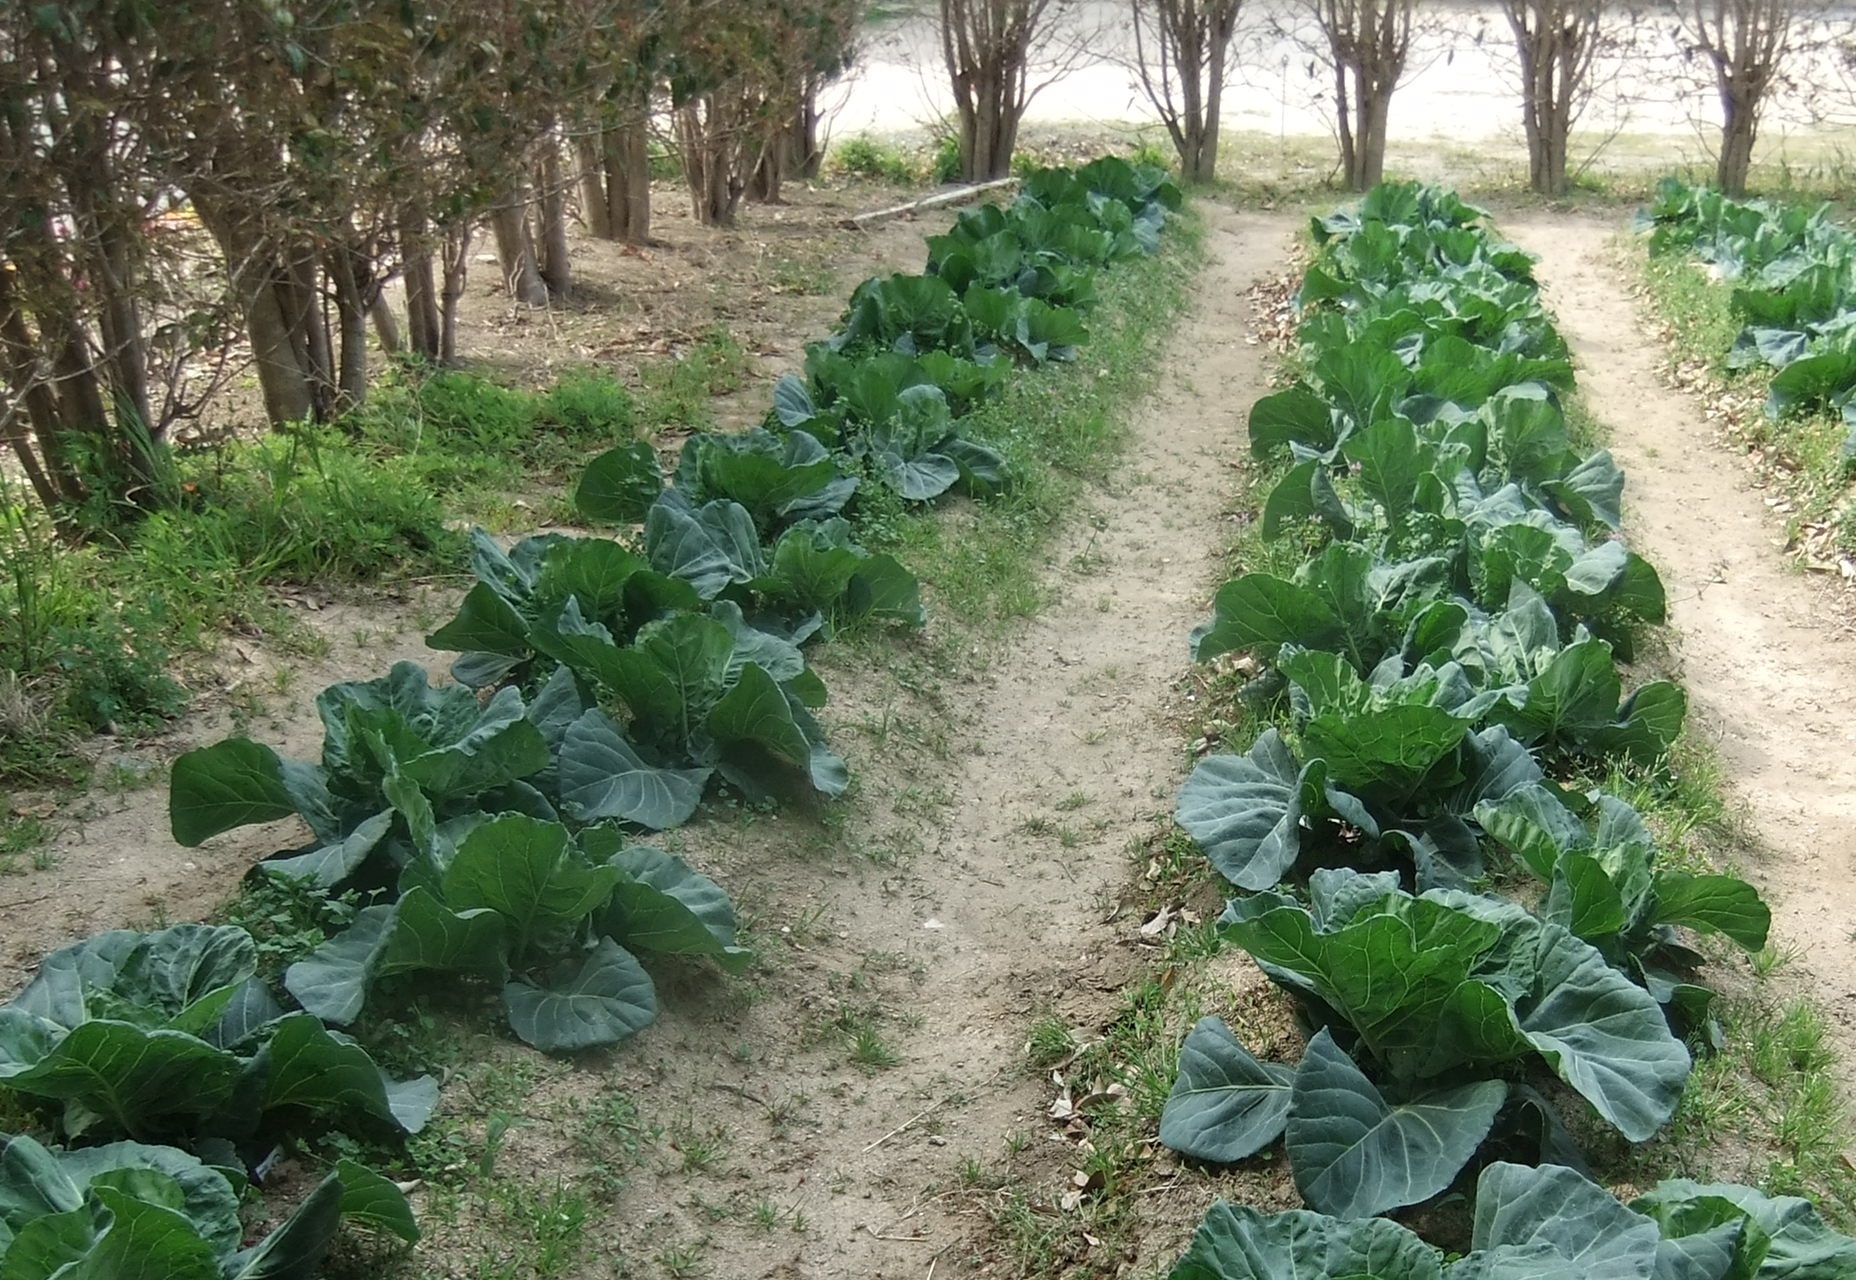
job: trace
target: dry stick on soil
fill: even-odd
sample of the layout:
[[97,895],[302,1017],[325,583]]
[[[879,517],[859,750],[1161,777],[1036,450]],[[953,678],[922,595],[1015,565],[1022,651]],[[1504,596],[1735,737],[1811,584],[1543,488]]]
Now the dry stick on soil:
[[919,200],[851,216],[840,221],[838,225],[845,229],[860,230],[876,223],[918,212],[928,211],[961,203],[992,191],[1016,185],[1019,180],[1016,176],[961,187],[951,191],[939,192]]
[[[862,1148],[861,1154],[867,1154],[896,1136],[900,1135],[922,1119],[961,1097],[964,1091],[958,1090],[946,1095],[914,1115],[903,1123]],[[980,1087],[984,1087],[996,1082],[1003,1073],[1003,1068],[983,1082]]]

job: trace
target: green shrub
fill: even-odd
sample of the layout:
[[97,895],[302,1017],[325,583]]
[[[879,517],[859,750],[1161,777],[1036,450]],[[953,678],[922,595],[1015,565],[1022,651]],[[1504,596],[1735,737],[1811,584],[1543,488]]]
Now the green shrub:
[[861,133],[837,145],[831,153],[831,166],[835,171],[846,175],[903,184],[917,182],[920,175],[917,165],[897,147]]
[[958,136],[952,133],[945,133],[937,140],[931,162],[931,176],[934,182],[942,184],[960,181],[963,174],[963,167]]

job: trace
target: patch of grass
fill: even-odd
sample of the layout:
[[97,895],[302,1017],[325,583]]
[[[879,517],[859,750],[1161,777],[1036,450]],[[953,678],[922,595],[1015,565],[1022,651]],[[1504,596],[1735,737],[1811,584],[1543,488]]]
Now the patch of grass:
[[857,134],[833,146],[827,160],[827,169],[836,174],[906,185],[920,182],[923,176],[920,164],[896,145],[864,134]]
[[717,325],[704,334],[698,341],[669,358],[645,365],[640,374],[644,389],[637,408],[639,426],[649,432],[668,427],[685,427],[703,431],[714,425],[710,399],[739,389],[746,376],[749,356],[736,338],[723,326]]

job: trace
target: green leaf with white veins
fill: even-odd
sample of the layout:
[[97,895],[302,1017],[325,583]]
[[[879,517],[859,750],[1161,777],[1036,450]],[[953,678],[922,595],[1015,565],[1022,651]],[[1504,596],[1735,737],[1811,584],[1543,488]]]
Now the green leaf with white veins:
[[1162,1144],[1191,1158],[1229,1164],[1247,1157],[1273,1143],[1283,1131],[1288,1113],[1292,1069],[1275,1063],[1261,1063],[1251,1056],[1218,1017],[1204,1017],[1195,1025],[1180,1048],[1178,1074],[1162,1113],[1158,1132]]
[[281,761],[273,749],[238,737],[182,754],[172,767],[169,796],[170,826],[175,842],[190,848],[217,834],[245,825],[274,821],[294,815],[298,807],[284,783]]
[[1287,1123],[1287,1142],[1297,1187],[1312,1208],[1344,1218],[1370,1217],[1401,1206],[1419,1203],[1445,1191],[1482,1143],[1508,1094],[1505,1082],[1492,1080],[1436,1091],[1400,1103],[1389,1102],[1323,1030],[1309,1044],[1293,1083]]
[[489,908],[499,913],[509,926],[511,954],[521,956],[534,947],[550,948],[556,946],[609,897],[620,874],[616,868],[589,866],[580,856],[565,827],[519,815],[503,815],[479,826],[460,844],[443,877],[443,898],[452,909]]
[[671,954],[712,956],[727,971],[739,973],[753,962],[754,952],[736,944],[737,922],[732,902],[720,887],[676,857],[645,845],[634,845],[620,850],[607,861],[623,873],[600,920],[600,931],[631,949]]
[[577,969],[569,965],[558,966],[545,984],[521,980],[505,985],[504,996],[511,1025],[522,1040],[546,1052],[571,1051],[615,1043],[634,1034],[655,1020],[658,1005],[650,977],[630,954],[609,938],[602,938]]
[[1169,1280],[1439,1280],[1440,1270],[1437,1254],[1411,1231],[1385,1218],[1340,1219],[1299,1209],[1267,1216],[1250,1206],[1215,1202],[1196,1232],[1190,1248],[1169,1274]]
[[731,584],[747,583],[766,572],[758,533],[749,512],[737,503],[721,499],[695,507],[673,489],[650,508],[645,524],[646,553],[651,565],[659,571],[690,582],[704,600],[712,599]]
[[1369,815],[1353,800],[1325,787],[1326,767],[1320,760],[1300,767],[1274,727],[1259,737],[1247,755],[1217,754],[1200,761],[1179,793],[1175,819],[1200,847],[1221,875],[1243,889],[1259,890],[1273,887],[1290,873],[1301,851],[1305,820],[1326,818],[1340,813],[1369,833],[1377,831]]
[[1448,1271],[1449,1280],[1525,1280],[1525,1276],[1564,1276],[1591,1280],[1649,1280],[1655,1271],[1660,1233],[1653,1221],[1626,1207],[1602,1187],[1570,1169],[1556,1165],[1529,1167],[1504,1162],[1490,1165],[1480,1176],[1476,1194],[1472,1244],[1476,1251]]
[[560,749],[559,792],[565,813],[579,823],[616,819],[663,831],[682,824],[695,812],[711,772],[707,769],[678,770],[654,767],[643,760],[615,722],[596,707],[583,713],[567,730]]

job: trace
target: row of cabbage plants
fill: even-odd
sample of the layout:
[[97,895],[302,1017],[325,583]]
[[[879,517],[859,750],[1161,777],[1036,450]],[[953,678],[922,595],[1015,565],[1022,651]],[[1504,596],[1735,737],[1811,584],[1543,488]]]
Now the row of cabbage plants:
[[1838,411],[1848,432],[1843,448],[1845,458],[1856,458],[1856,237],[1831,218],[1828,204],[1812,207],[1765,200],[1738,200],[1670,177],[1659,185],[1656,198],[1640,217],[1652,254],[1688,254],[1708,264],[1731,289],[1730,308],[1744,326],[1725,355],[1727,368],[1771,370],[1766,413],[1773,418],[1819,410]]
[[639,955],[709,958],[730,972],[750,964],[727,892],[701,872],[638,837],[688,822],[713,785],[755,802],[843,792],[850,776],[812,713],[827,698],[801,647],[851,623],[924,624],[915,575],[855,540],[859,490],[877,484],[924,502],[960,484],[980,497],[1011,483],[999,455],[960,434],[958,417],[1021,368],[1072,356],[1099,270],[1153,250],[1178,193],[1159,173],[1108,160],[1030,175],[1013,206],[970,210],[933,247],[928,274],[869,281],[854,292],[840,333],[808,350],[807,379],[783,379],[762,429],[689,438],[669,480],[649,444],[626,445],[594,459],[575,490],[577,509],[605,534],[530,536],[507,548],[481,531],[472,536],[474,585],[429,645],[461,655],[441,686],[417,663],[400,663],[378,680],[330,685],[315,700],[325,734],[318,761],[292,760],[238,737],[181,756],[170,778],[171,834],[186,847],[242,826],[298,816],[313,839],[253,870],[362,903],[349,926],[288,967],[277,990],[260,978],[255,942],[242,928],[195,925],[102,934],[47,956],[30,986],[0,1009],[0,1090],[36,1113],[44,1137],[0,1135],[0,1274],[36,1279],[51,1274],[274,1277],[312,1275],[343,1217],[415,1241],[418,1229],[397,1185],[344,1161],[269,1238],[244,1249],[238,1197],[281,1148],[334,1128],[386,1139],[422,1129],[439,1100],[434,1079],[393,1080],[344,1032],[399,979],[445,974],[497,993],[514,1034],[543,1051],[574,1051],[622,1041],[655,1020],[656,987]]
[[[1264,535],[1302,539],[1310,554],[1291,577],[1245,573],[1217,593],[1215,617],[1192,637],[1199,660],[1242,649],[1262,659],[1266,672],[1248,692],[1275,722],[1247,750],[1205,758],[1181,790],[1176,820],[1238,891],[1216,926],[1290,996],[1311,1037],[1298,1065],[1260,1061],[1214,1016],[1191,1029],[1161,1124],[1161,1141],[1194,1160],[1234,1163],[1282,1141],[1306,1210],[1271,1216],[1221,1203],[1209,1214],[1174,1277],[1573,1280],[1597,1275],[1685,1280],[1853,1274],[1856,1244],[1824,1228],[1806,1203],[1740,1188],[1667,1181],[1627,1207],[1594,1182],[1574,1133],[1605,1125],[1633,1143],[1651,1139],[1674,1114],[1698,1047],[1720,1038],[1687,929],[1763,948],[1770,913],[1743,880],[1668,866],[1642,816],[1620,797],[1571,783],[1619,761],[1655,766],[1681,730],[1686,700],[1676,684],[1626,679],[1632,628],[1664,617],[1659,577],[1617,537],[1623,477],[1607,452],[1576,449],[1559,397],[1573,382],[1565,347],[1539,301],[1528,255],[1490,235],[1484,214],[1443,189],[1392,183],[1312,227],[1317,253],[1303,280],[1296,384],[1255,404],[1249,423],[1254,453],[1289,463],[1264,504]],[[1453,1263],[1385,1215],[1469,1183],[1477,1167],[1472,1253]]]

